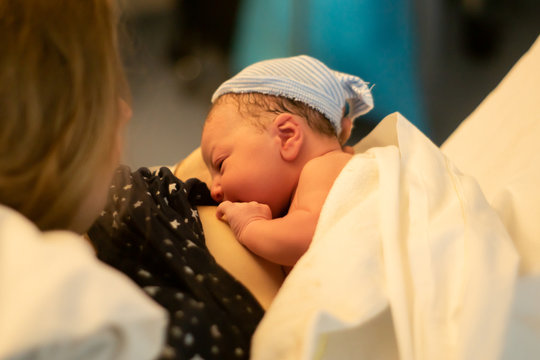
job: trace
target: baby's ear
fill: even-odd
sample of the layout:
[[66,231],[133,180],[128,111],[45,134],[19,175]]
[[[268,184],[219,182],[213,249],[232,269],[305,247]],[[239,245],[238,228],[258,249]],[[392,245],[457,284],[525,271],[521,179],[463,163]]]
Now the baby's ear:
[[287,161],[292,161],[296,159],[303,144],[304,136],[303,128],[301,125],[301,119],[289,113],[282,113],[275,118],[272,125],[272,129],[280,145],[280,152],[283,159]]
[[339,135],[338,133],[338,138],[341,145],[344,146],[347,141],[350,137],[352,132],[353,124],[353,123],[352,119],[348,117],[344,117],[341,121],[341,131]]

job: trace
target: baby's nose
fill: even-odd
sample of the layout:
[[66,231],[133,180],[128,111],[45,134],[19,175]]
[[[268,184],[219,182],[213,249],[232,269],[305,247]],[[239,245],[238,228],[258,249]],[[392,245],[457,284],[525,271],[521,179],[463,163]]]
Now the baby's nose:
[[223,201],[223,193],[220,185],[216,184],[214,184],[211,186],[210,193],[211,191],[211,196],[215,201],[219,203]]

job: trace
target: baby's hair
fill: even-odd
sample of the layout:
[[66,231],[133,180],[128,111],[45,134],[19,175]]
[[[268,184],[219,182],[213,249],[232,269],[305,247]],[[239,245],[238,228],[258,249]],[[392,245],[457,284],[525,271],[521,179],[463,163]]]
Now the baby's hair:
[[283,97],[258,93],[228,93],[218,98],[214,103],[213,106],[229,101],[231,101],[238,105],[238,112],[249,115],[253,120],[253,125],[260,127],[261,129],[265,129],[268,123],[261,115],[261,111],[274,114],[289,113],[303,117],[306,121],[309,127],[321,134],[331,137],[337,136],[336,131],[329,120],[320,112],[308,105],[302,102]]

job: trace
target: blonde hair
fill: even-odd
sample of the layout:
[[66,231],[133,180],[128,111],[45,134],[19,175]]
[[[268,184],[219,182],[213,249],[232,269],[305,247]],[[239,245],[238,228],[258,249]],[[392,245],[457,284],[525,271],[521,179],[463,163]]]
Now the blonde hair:
[[279,96],[256,93],[228,93],[221,96],[214,102],[213,106],[229,101],[231,101],[237,105],[240,113],[248,114],[253,121],[253,125],[257,126],[263,129],[267,127],[267,119],[261,116],[261,112],[277,114],[284,113],[289,113],[303,117],[310,128],[319,133],[330,137],[337,136],[336,131],[329,120],[320,112],[305,103]]
[[95,180],[114,147],[119,118],[119,99],[127,97],[127,88],[117,47],[116,15],[112,0],[0,0],[0,111],[0,202],[20,212],[35,223],[43,230],[65,228],[69,225],[80,202]]

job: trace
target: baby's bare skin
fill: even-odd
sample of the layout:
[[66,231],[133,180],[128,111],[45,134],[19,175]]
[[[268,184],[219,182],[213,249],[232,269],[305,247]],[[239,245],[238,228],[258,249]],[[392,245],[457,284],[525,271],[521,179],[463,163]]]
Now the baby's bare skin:
[[[219,204],[216,216],[229,224],[240,243],[256,254],[272,262],[292,267],[306,251],[311,243],[322,207],[335,179],[352,156],[349,152],[344,151],[338,137],[322,133],[311,128],[302,116],[290,113],[260,113],[254,118],[240,111],[238,105],[233,102],[224,101],[214,106],[207,119],[201,141],[202,155],[212,177],[211,195]],[[256,122],[262,122],[265,126],[255,126]],[[349,127],[346,136],[351,133]]]
[[328,193],[334,181],[351,157],[351,155],[340,150],[335,150],[307,163],[302,171],[297,188],[288,212],[285,216],[272,219],[272,214],[268,205],[252,202],[236,202],[224,201],[218,206],[217,217],[228,222],[239,242],[255,253],[273,262],[292,267],[307,250],[312,240],[321,210]]

